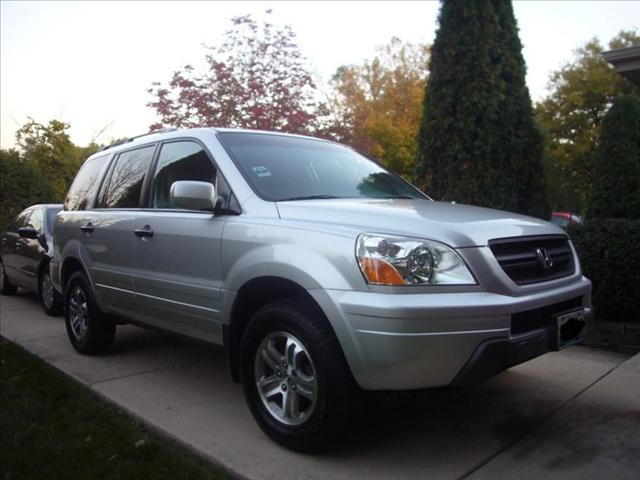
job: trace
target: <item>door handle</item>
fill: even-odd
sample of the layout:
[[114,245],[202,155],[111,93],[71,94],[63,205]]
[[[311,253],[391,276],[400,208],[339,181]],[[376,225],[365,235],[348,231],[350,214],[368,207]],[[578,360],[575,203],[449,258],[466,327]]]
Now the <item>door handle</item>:
[[80,227],[80,229],[85,233],[91,234],[94,230],[94,227],[91,222],[88,222],[88,223]]
[[148,238],[153,237],[154,232],[153,231],[150,227],[149,225],[145,225],[145,227],[141,229],[138,229],[134,230],[134,234],[137,236],[141,238]]

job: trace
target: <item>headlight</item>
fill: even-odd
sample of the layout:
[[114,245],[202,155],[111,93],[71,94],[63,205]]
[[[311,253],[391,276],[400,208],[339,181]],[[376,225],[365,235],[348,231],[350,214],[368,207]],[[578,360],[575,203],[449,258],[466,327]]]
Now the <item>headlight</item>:
[[357,238],[356,252],[358,263],[369,284],[390,285],[467,285],[476,283],[474,278],[464,262],[454,250],[443,244],[435,241],[375,234],[362,234]]

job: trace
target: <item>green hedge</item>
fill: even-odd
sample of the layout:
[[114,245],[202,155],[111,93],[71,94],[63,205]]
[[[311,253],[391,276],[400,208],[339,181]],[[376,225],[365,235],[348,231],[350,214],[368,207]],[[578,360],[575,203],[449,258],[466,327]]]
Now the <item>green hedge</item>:
[[592,219],[583,224],[571,227],[569,231],[572,241],[578,252],[581,262],[584,275],[593,281],[593,304],[596,310],[596,318],[601,321],[640,322],[640,219]]

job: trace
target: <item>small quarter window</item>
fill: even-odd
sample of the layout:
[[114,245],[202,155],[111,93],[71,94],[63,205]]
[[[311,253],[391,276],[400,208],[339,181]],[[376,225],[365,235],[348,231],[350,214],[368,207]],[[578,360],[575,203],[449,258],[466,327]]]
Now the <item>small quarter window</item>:
[[100,206],[104,208],[135,208],[139,207],[140,196],[145,175],[150,165],[154,153],[155,145],[145,147],[121,153],[117,159],[108,181],[103,189]]
[[108,154],[86,161],[77,174],[69,190],[64,203],[64,210],[82,210],[86,209],[96,193],[100,174],[108,158]]
[[159,156],[153,183],[152,198],[152,208],[168,209],[176,208],[172,203],[170,197],[170,190],[173,183],[177,181],[190,180],[208,182],[215,185],[216,173],[214,166],[202,147],[198,143],[190,141],[170,142],[163,145]]

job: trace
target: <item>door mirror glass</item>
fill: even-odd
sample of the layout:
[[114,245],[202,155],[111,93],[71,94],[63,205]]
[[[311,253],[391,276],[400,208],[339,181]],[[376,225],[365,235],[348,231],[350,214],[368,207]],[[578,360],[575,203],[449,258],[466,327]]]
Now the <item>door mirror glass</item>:
[[172,184],[170,191],[170,198],[173,205],[177,208],[192,210],[207,210],[212,211],[217,208],[219,201],[215,191],[215,187],[210,182],[194,181],[177,181]]
[[32,239],[36,239],[38,236],[38,232],[35,228],[27,226],[28,227],[22,227],[18,229],[18,233],[20,237],[25,238]]

